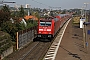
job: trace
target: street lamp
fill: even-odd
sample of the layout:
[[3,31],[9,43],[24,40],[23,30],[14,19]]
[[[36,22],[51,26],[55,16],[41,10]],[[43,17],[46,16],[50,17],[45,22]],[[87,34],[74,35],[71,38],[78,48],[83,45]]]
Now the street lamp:
[[81,11],[81,18],[85,17],[84,16],[84,8],[86,7],[82,6]]
[[86,13],[87,5],[90,3],[84,3],[85,7],[85,22],[87,22],[87,18]]

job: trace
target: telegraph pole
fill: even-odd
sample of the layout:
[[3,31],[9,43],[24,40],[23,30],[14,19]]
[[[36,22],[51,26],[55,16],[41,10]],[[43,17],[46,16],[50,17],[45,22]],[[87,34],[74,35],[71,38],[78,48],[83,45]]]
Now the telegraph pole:
[[89,25],[90,25],[90,22],[85,22],[83,23],[85,26],[85,40],[86,40],[85,43],[86,49],[88,54],[88,44],[87,33],[87,27],[86,26]]

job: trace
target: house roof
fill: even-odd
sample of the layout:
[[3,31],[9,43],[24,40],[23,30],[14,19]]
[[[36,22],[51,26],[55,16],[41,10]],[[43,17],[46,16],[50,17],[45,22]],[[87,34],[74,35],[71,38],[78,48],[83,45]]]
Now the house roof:
[[31,16],[27,16],[23,17],[27,20],[30,19],[38,20],[38,18],[34,16],[30,15]]

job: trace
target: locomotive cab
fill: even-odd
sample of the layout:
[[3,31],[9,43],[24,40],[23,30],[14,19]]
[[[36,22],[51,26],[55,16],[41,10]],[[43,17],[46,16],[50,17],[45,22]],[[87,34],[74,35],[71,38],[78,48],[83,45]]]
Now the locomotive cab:
[[40,38],[51,38],[52,36],[52,32],[53,34],[52,29],[52,20],[39,20],[38,26],[37,37]]

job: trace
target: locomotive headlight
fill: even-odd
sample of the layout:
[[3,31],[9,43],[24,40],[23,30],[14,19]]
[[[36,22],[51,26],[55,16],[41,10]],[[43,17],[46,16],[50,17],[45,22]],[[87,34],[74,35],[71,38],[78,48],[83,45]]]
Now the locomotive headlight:
[[48,37],[51,37],[51,35],[48,35]]
[[38,37],[41,37],[41,35],[38,35]]

